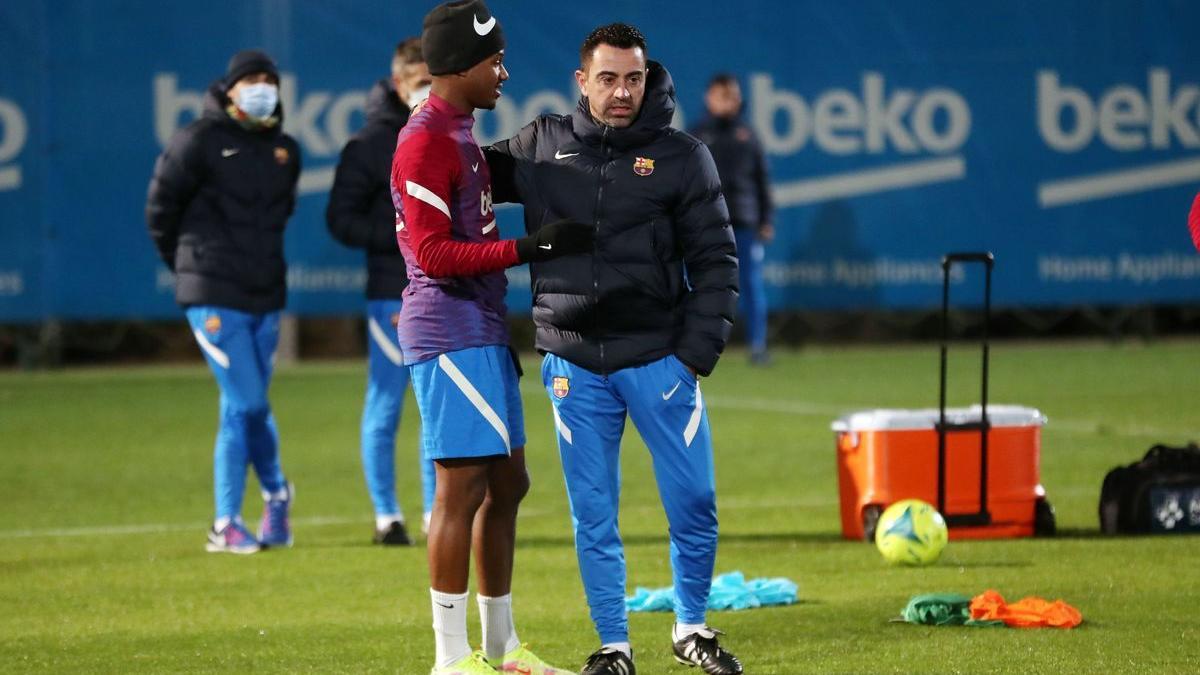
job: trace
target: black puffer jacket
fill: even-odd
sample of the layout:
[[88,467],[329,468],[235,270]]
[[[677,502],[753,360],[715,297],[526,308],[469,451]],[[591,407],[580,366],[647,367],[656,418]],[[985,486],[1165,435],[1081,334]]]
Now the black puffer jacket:
[[378,82],[370,92],[366,108],[366,125],[353,136],[342,150],[326,212],[326,222],[331,234],[345,245],[366,250],[368,270],[367,295],[369,299],[400,299],[407,282],[406,266],[396,242],[395,225],[395,210],[390,193],[390,171],[398,133],[409,118],[409,109],[399,99],[390,82],[385,79]]
[[532,265],[533,315],[537,329],[536,347],[601,374],[650,362],[672,353],[705,376],[712,371],[728,339],[737,296],[737,263],[734,239],[715,166],[707,148],[694,137],[669,127],[675,108],[675,91],[669,74],[661,65],[650,61],[644,104],[633,125],[619,130],[594,122],[586,99],[581,99],[573,115],[542,115],[515,136],[488,149],[495,200],[524,202],[526,228],[529,232],[562,217],[596,226],[596,252],[589,256],[570,256]]
[[280,310],[286,303],[286,269],[283,239],[285,225],[294,208],[300,167],[300,148],[294,140],[282,132],[282,105],[275,109],[281,123],[263,131],[249,131],[226,113],[229,100],[218,82],[208,89],[202,117],[175,134],[156,162],[145,209],[150,234],[165,264],[176,273],[176,301],[182,305],[215,305],[253,313]]
[[763,151],[756,136],[747,124],[739,118],[729,119],[709,116],[689,131],[708,146],[718,169],[724,195],[734,228],[756,229],[772,222],[772,204],[768,171]]

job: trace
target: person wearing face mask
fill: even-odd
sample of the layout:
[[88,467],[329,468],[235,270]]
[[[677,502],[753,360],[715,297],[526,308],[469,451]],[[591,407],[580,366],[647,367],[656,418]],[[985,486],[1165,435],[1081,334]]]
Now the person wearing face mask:
[[[232,56],[225,75],[208,88],[201,117],[174,135],[155,164],[145,209],[149,232],[163,262],[175,275],[175,299],[185,310],[187,320],[220,388],[220,416],[214,454],[215,516],[206,545],[208,551],[250,555],[266,547],[292,545],[289,519],[293,490],[281,469],[278,436],[267,395],[278,336],[280,312],[285,305],[286,289],[283,231],[295,205],[301,151],[293,139],[282,132],[283,112],[279,99],[279,74],[275,62],[263,51],[245,50]],[[252,535],[240,516],[248,466],[254,468],[266,503],[257,533]]]
[[[412,107],[427,97],[433,80],[421,52],[420,38],[403,40],[395,49],[391,64],[391,77],[377,81],[367,98],[366,125],[349,140],[341,153],[326,213],[326,222],[330,232],[341,244],[366,251],[368,275],[366,290],[367,302],[368,383],[361,423],[361,455],[367,485],[375,514],[375,543],[386,545],[408,545],[412,543],[395,490],[395,437],[410,373],[402,360],[396,329],[402,305],[402,294],[408,282],[406,267],[395,237],[395,212],[390,193],[390,170],[398,133],[408,120]],[[427,531],[434,498],[435,471],[432,461],[419,456],[423,491],[422,531]]]

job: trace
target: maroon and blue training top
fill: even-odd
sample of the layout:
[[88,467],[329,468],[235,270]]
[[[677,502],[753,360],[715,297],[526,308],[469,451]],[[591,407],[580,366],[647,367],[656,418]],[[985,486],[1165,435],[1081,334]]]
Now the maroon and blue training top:
[[396,237],[407,266],[409,280],[398,325],[399,340],[406,365],[416,364],[441,354],[467,348],[508,343],[505,297],[507,282],[503,269],[519,262],[514,240],[500,240],[493,207],[489,168],[472,134],[474,118],[433,94],[399,134],[391,172],[391,196],[396,209]]

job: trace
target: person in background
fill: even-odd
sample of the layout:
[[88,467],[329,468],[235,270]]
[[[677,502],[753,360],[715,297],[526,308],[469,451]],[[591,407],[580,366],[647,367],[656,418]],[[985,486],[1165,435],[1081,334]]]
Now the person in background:
[[[350,139],[341,153],[326,213],[328,230],[340,243],[366,251],[368,274],[367,286],[368,380],[361,425],[361,454],[366,482],[375,513],[375,543],[386,545],[408,545],[412,543],[396,494],[395,461],[395,440],[409,377],[398,342],[396,328],[402,305],[402,294],[408,282],[405,264],[395,239],[395,212],[390,193],[390,170],[398,133],[408,120],[412,107],[427,97],[432,80],[423,57],[419,38],[410,38],[397,45],[391,61],[391,77],[379,80],[368,95],[365,126]],[[418,454],[421,470],[423,505],[422,531],[427,531],[433,500],[435,481],[433,463]]]
[[[201,117],[175,134],[157,160],[149,187],[145,212],[150,234],[164,263],[175,275],[175,299],[185,310],[187,320],[220,388],[220,418],[214,453],[215,519],[207,538],[207,551],[249,554],[268,546],[291,546],[289,514],[294,491],[281,470],[278,433],[267,395],[279,333],[279,317],[287,296],[283,232],[295,205],[301,153],[295,140],[282,132],[283,112],[279,97],[279,74],[275,62],[263,51],[247,50],[234,54],[223,77],[208,88]],[[242,519],[241,511],[248,464],[255,469],[266,505],[257,534],[250,534]]]
[[767,309],[763,276],[764,247],[772,241],[774,234],[772,222],[773,210],[767,166],[763,150],[754,133],[741,118],[742,100],[737,79],[733,75],[721,73],[711,77],[704,100],[709,115],[689,131],[707,145],[717,166],[723,192],[735,233],[739,262],[739,315],[744,325],[752,364],[763,365],[768,364],[767,341]]

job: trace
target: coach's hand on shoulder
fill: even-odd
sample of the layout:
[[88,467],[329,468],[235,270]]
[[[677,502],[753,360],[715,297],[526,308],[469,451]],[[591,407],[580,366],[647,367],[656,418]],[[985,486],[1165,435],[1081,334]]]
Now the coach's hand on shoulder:
[[543,225],[535,234],[516,240],[517,253],[521,263],[538,262],[545,261],[564,256],[592,252],[594,244],[594,231],[592,226],[564,219]]

